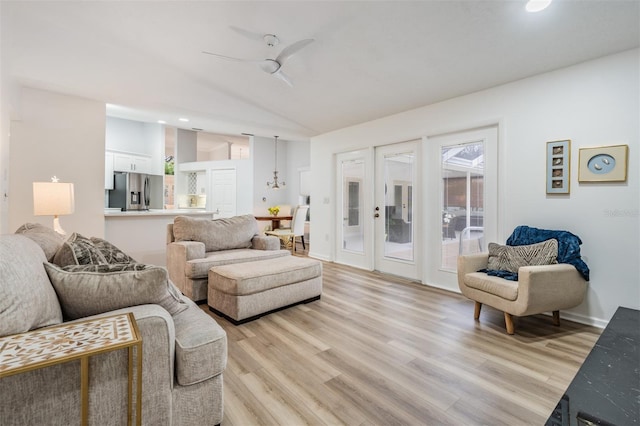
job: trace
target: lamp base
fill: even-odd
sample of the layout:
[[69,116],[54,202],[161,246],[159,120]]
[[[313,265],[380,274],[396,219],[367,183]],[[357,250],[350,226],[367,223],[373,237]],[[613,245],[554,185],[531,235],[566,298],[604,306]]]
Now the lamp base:
[[61,235],[61,236],[66,237],[67,233],[62,228],[59,221],[59,217],[58,216],[54,216],[53,223],[53,227],[54,231]]

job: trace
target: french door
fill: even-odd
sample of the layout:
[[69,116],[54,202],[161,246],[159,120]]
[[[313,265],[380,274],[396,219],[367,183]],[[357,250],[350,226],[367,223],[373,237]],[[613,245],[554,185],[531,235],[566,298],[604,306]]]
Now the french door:
[[431,220],[427,230],[431,237],[426,248],[428,262],[426,274],[423,280],[445,288],[457,289],[456,263],[458,255],[486,251],[488,242],[497,241],[498,223],[498,127],[492,126],[475,130],[463,131],[440,136],[429,137],[426,141],[429,159],[428,190],[434,195],[427,212]]
[[338,154],[336,158],[336,166],[338,174],[337,186],[336,261],[365,269],[375,270],[418,280],[420,272],[418,265],[418,246],[415,242],[418,227],[419,215],[417,211],[418,177],[416,163],[417,159],[418,141],[413,141],[378,147],[374,149]]
[[419,256],[419,246],[416,239],[420,216],[417,210],[418,205],[417,198],[420,186],[418,176],[418,141],[413,141],[383,146],[375,148],[375,195],[374,218],[375,250],[375,269],[379,271],[413,279],[420,279]]
[[372,181],[372,168],[371,151],[366,150],[338,154],[336,160],[337,178],[336,229],[336,262],[346,264],[369,270],[373,270],[373,251],[372,222],[373,216],[371,212],[372,199],[371,195]]

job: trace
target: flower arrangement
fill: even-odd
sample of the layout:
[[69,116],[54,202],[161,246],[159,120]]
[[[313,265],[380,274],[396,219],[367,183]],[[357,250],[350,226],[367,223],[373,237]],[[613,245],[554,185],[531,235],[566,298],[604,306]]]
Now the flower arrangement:
[[274,216],[277,216],[280,210],[279,206],[273,206],[268,208],[269,213]]

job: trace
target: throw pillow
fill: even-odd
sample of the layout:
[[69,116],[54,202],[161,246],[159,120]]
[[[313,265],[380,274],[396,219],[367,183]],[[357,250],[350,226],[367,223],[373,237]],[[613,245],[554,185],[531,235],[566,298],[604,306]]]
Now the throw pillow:
[[4,336],[28,331],[37,328],[62,323],[62,312],[54,290],[43,267],[43,263],[46,262],[45,254],[35,242],[23,235],[3,235],[0,239],[0,336]]
[[52,229],[41,224],[37,223],[25,223],[16,230],[15,233],[23,235],[34,241],[42,248],[48,261],[52,261],[56,253],[64,241],[63,237]]
[[70,272],[51,263],[46,263],[45,268],[51,282],[56,291],[65,318],[75,319],[128,307],[146,304],[157,304],[163,307],[172,315],[179,313],[188,307],[181,299],[178,291],[168,278],[167,269],[156,266],[136,264],[104,265],[69,265]]
[[105,259],[107,264],[119,264],[136,263],[136,261],[110,242],[100,238],[96,237],[91,237],[90,240],[94,245],[100,252]]
[[557,264],[558,245],[557,240],[551,239],[536,244],[516,246],[507,246],[494,243],[489,243],[489,256],[487,269],[492,270],[499,270],[517,273],[519,268],[523,266]]
[[234,249],[250,248],[252,244],[251,240],[258,232],[258,226],[255,217],[251,215],[244,215],[226,218],[212,220],[204,219],[197,219],[184,216],[179,216],[174,219],[173,231],[176,242],[185,241],[196,241],[204,243],[206,252]]
[[53,263],[59,266],[94,264],[104,264],[108,263],[106,259],[90,239],[83,236],[77,233],[73,233],[62,245],[58,250],[53,259]]

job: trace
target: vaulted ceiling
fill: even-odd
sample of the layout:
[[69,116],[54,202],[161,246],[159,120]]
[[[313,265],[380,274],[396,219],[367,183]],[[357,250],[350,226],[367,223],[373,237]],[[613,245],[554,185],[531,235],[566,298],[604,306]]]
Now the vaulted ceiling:
[[[254,1],[240,2],[200,1],[1,1],[0,10],[2,21],[2,69],[21,84],[108,102],[110,115],[145,121],[165,120],[170,125],[199,128],[212,133],[271,135],[277,134],[286,139],[304,139],[330,131],[640,46],[640,1],[599,1],[555,0],[547,10],[536,14],[526,13],[523,0],[493,1],[449,1],[311,1],[289,2]],[[275,58],[284,47],[307,37],[316,40],[289,59],[283,69],[293,82],[293,88],[259,69],[255,63],[227,61],[201,53],[207,51],[238,58],[253,59]],[[277,34],[281,44],[270,48],[257,34]],[[190,118],[188,123],[177,121],[180,116]]]

